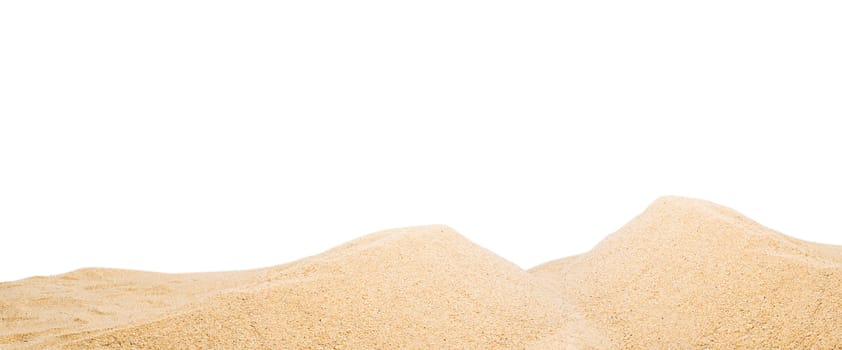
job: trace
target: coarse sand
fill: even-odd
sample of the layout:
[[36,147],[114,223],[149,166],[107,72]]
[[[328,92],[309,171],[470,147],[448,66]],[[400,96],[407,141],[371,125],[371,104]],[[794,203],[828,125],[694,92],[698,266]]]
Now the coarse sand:
[[501,349],[534,348],[551,341],[552,348],[601,348],[605,339],[549,286],[517,266],[472,243],[445,226],[426,226],[386,231],[368,235],[314,257],[267,269],[225,274],[173,275],[107,270],[85,270],[54,277],[32,279],[0,285],[4,309],[0,343],[11,348],[116,349],[317,349],[478,348]]
[[630,349],[842,349],[842,247],[816,244],[797,240],[762,226],[735,211],[706,201],[675,197],[666,197],[658,200],[639,216],[585,254],[544,264],[529,270],[532,274],[554,285],[564,299],[574,304],[613,341],[613,348]]
[[187,274],[166,274],[110,269],[84,269],[61,275],[0,283],[0,349],[553,349],[842,349],[842,247],[803,242],[766,228],[725,207],[693,198],[665,197],[587,253],[550,262],[527,271],[474,244],[445,226],[420,226],[369,234],[316,256],[283,265],[258,270]]

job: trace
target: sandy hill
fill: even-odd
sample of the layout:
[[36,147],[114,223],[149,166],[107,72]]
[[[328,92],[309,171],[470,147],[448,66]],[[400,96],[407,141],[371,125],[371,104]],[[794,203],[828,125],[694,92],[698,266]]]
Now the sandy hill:
[[465,239],[445,226],[423,226],[373,233],[310,258],[274,267],[246,271],[188,274],[167,274],[105,269],[85,269],[62,275],[0,283],[0,349],[532,349],[842,349],[842,247],[803,242],[761,226],[733,210],[705,201],[667,196],[656,201],[646,211],[585,254],[554,261],[526,271]]
[[842,349],[842,247],[816,244],[797,240],[764,227],[730,209],[706,201],[666,196],[658,200],[639,216],[585,254],[548,263],[530,270],[534,275],[554,285],[563,298],[572,302],[620,348],[633,349]]
[[605,348],[604,339],[568,304],[549,285],[511,263],[479,247],[444,226],[426,226],[374,233],[310,258],[272,268],[239,272],[174,275],[98,269],[89,269],[58,276],[31,279],[1,284],[0,349],[84,349],[99,348],[126,349],[460,349],[574,349]]

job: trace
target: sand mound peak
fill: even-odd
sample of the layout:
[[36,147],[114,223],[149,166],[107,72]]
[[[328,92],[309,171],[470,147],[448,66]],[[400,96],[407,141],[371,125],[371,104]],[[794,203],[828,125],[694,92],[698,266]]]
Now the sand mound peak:
[[763,226],[735,210],[706,200],[674,196],[660,197],[653,202],[640,214],[616,232],[610,235],[597,246],[623,246],[629,249],[635,248],[648,255],[657,255],[657,251],[673,249],[672,247],[679,244],[688,249],[698,245],[709,246],[713,242],[726,241],[739,242],[762,239],[786,241],[791,238]]
[[321,257],[350,255],[366,249],[374,249],[385,246],[392,250],[421,250],[421,245],[434,244],[439,241],[458,241],[469,242],[466,238],[451,228],[445,225],[424,225],[422,226],[414,226],[380,231],[363,236],[330,249],[320,255]]
[[[729,231],[726,233],[745,233],[763,231],[769,231],[736,210],[709,201],[686,197],[667,196],[659,198],[652,203],[639,215],[628,224],[631,225],[656,225],[661,228],[655,233],[665,233],[674,228],[676,233],[685,234],[692,233],[695,231],[686,229],[695,225],[701,228],[697,231],[702,231],[704,227],[714,225],[727,226],[732,227],[736,226],[761,228],[761,230],[752,229],[734,232]],[[621,233],[633,233],[632,230],[621,230]],[[716,230],[705,230],[709,233]]]
[[562,295],[582,307],[588,319],[599,325],[615,343],[627,348],[762,348],[836,349],[842,344],[842,285],[842,259],[838,254],[840,248],[804,242],[766,228],[728,208],[705,201],[678,197],[666,197],[658,200],[640,215],[587,253],[536,267],[530,272],[556,285]]

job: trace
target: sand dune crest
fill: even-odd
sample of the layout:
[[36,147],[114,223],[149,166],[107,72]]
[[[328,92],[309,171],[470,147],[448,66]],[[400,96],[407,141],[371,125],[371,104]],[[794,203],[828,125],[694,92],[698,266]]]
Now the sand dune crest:
[[187,274],[169,274],[107,269],[85,269],[58,276],[38,277],[0,284],[0,348],[4,349],[727,349],[842,349],[842,247],[804,242],[769,229],[728,208],[700,200],[665,196],[587,253],[550,262],[527,271],[474,244],[446,226],[423,226],[376,232],[314,256],[274,267],[245,271]]
[[842,349],[842,259],[839,254],[842,248],[800,241],[764,227],[735,211],[706,201],[675,197],[666,197],[658,200],[643,213],[586,254],[545,264],[532,269],[532,273],[555,285],[564,298],[580,306],[591,320],[621,348],[638,349],[668,348],[728,349],[735,348],[758,349]]

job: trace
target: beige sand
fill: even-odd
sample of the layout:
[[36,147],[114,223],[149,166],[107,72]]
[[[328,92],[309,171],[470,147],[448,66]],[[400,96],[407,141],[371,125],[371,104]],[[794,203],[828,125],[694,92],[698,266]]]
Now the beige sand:
[[311,258],[273,268],[226,274],[169,275],[107,270],[87,270],[60,276],[25,280],[0,285],[0,300],[5,301],[0,346],[4,349],[53,347],[71,349],[109,348],[142,349],[391,349],[402,348],[425,349],[452,348],[514,349],[523,348],[584,349],[605,347],[600,335],[559,298],[554,290],[515,265],[479,247],[444,226],[427,226],[374,233]]
[[485,250],[443,226],[414,227],[371,234],[318,255],[281,266],[248,271],[175,275],[104,269],[86,269],[59,276],[33,278],[0,284],[0,349],[399,349],[842,349],[842,248],[799,241],[765,228],[724,207],[703,201],[669,197],[658,200],[645,212],[586,254],[554,261],[526,271]]
[[842,349],[842,247],[821,245],[796,240],[764,227],[729,209],[706,201],[667,197],[658,200],[646,211],[586,254],[551,262],[532,269],[533,274],[553,284],[566,299],[575,304],[612,339],[617,348],[638,349]]

